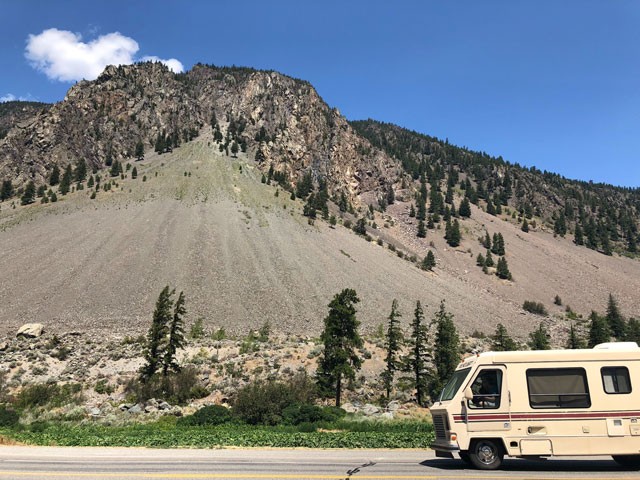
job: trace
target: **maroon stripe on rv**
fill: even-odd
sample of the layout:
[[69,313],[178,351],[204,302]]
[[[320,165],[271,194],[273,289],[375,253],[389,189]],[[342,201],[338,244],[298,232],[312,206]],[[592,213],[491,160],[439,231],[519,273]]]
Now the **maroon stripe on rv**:
[[[469,421],[487,421],[516,420],[541,420],[564,419],[596,419],[617,418],[640,417],[640,411],[628,411],[624,412],[564,412],[552,413],[548,412],[540,413],[526,413],[500,414],[468,414]],[[464,415],[454,415],[454,421],[464,421]]]

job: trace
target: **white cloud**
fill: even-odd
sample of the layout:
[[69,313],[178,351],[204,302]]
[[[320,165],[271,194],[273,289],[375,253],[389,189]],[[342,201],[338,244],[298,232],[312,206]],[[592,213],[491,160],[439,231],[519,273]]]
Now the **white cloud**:
[[146,56],[141,58],[141,61],[149,61],[160,62],[167,66],[169,69],[175,73],[180,73],[184,71],[184,67],[182,63],[178,60],[173,58],[169,59],[162,59],[156,56]]
[[17,99],[14,94],[9,93],[1,97],[0,98],[0,103],[11,102],[9,101],[14,101]]
[[[33,67],[45,73],[50,79],[69,82],[84,79],[91,80],[97,78],[107,65],[121,65],[130,64],[136,62],[135,55],[139,49],[138,43],[133,39],[116,32],[103,35],[87,43],[83,42],[80,34],[51,28],[44,31],[37,35],[29,35],[25,55]],[[153,55],[142,59],[159,60],[175,72],[180,72],[184,70],[182,63],[175,59],[163,60]]]

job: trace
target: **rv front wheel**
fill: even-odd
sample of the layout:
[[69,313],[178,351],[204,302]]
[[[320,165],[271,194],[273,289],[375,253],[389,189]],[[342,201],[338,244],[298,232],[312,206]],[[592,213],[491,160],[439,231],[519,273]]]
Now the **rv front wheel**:
[[630,467],[640,467],[640,455],[615,455],[611,458],[621,466]]
[[504,454],[500,445],[495,440],[480,439],[473,442],[469,451],[469,458],[471,462],[476,468],[484,470],[493,470],[499,468],[502,463]]

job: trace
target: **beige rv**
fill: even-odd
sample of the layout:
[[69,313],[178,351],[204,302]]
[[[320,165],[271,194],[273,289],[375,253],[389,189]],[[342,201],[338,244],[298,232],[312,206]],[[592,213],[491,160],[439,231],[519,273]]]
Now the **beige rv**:
[[625,466],[640,466],[640,349],[634,342],[600,344],[593,349],[502,352],[486,352],[466,358],[460,364],[431,409],[436,438],[432,446],[438,456],[452,457],[456,452],[462,460],[481,469],[499,469],[505,455],[525,458],[569,455],[576,456],[611,455],[615,461]]

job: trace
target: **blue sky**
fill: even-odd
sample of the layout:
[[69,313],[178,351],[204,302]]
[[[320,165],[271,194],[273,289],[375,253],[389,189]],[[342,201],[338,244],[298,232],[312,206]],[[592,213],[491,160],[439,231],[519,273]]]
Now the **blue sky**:
[[[198,62],[272,69],[310,81],[329,104],[336,107],[349,119],[375,118],[435,136],[525,165],[556,172],[568,177],[640,188],[640,2],[632,0],[440,1],[224,1],[106,1],[0,0],[3,27],[0,31],[0,98],[24,98],[49,102],[60,101],[73,81],[63,80],[95,70],[112,45],[107,40],[120,43],[119,57],[134,61],[149,56],[179,61],[186,70]],[[80,51],[85,64],[68,63]]]

